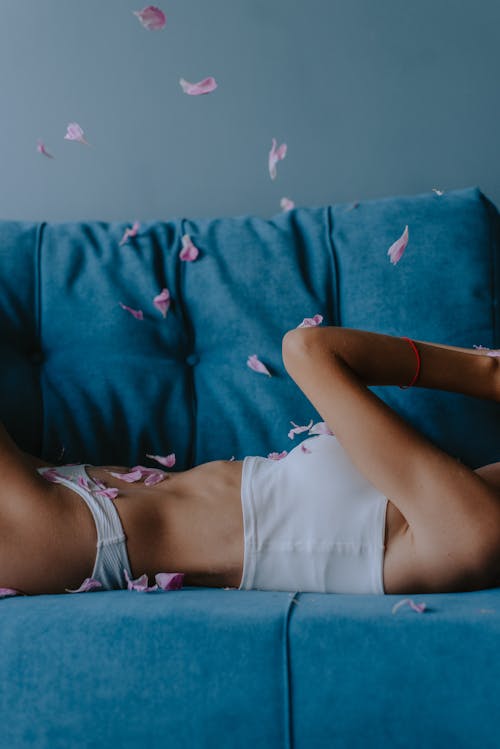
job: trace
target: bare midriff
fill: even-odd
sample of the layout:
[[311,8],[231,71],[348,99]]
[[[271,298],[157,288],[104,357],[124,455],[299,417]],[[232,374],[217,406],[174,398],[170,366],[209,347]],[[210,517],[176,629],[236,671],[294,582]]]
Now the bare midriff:
[[[141,483],[129,483],[112,476],[110,472],[128,472],[130,468],[122,466],[87,467],[87,473],[91,478],[103,481],[107,486],[119,488],[119,494],[113,501],[121,520],[127,539],[127,547],[132,574],[137,577],[146,572],[153,583],[156,572],[184,572],[184,585],[218,587],[239,587],[243,571],[244,537],[241,496],[242,461],[212,461],[183,472],[167,472],[164,481],[149,487]],[[406,520],[394,504],[388,500],[385,522],[384,586],[390,588],[390,567],[399,552],[398,542],[407,527]],[[77,506],[80,513],[86,510],[82,503]],[[91,551],[94,558],[95,546]]]

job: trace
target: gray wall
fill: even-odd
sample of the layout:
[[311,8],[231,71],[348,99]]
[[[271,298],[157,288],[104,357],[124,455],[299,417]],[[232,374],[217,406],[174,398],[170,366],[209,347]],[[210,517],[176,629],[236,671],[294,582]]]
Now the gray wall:
[[[266,217],[280,211],[280,197],[287,196],[302,206],[477,185],[499,205],[500,201],[498,126],[499,119],[500,5],[497,0],[189,0],[157,0],[168,19],[163,31],[146,31],[132,13],[144,4],[129,0],[0,0],[0,218],[56,221],[90,219],[130,221],[252,213]],[[182,93],[179,77],[195,82],[212,74],[220,86],[213,94],[195,97]],[[272,137],[289,145],[286,159],[278,164],[278,178],[271,182],[266,165]],[[93,148],[64,140],[68,122],[79,122]],[[42,138],[55,159],[46,158],[35,151],[37,138]]]

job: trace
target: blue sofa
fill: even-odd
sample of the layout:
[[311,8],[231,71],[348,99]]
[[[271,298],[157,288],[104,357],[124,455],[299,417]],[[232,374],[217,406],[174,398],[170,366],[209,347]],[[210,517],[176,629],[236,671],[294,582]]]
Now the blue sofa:
[[[283,370],[280,342],[285,331],[318,313],[329,323],[461,346],[500,347],[500,225],[496,209],[476,187],[455,191],[294,210],[266,220],[248,216],[216,219],[143,222],[137,234],[120,245],[127,224],[98,222],[36,223],[0,220],[0,419],[22,449],[51,462],[158,466],[145,455],[176,453],[176,471],[207,461],[290,449],[290,420],[300,425],[321,419]],[[79,594],[10,597],[0,600],[0,749],[96,747],[202,749],[373,747],[498,747],[500,589],[410,597],[427,605],[423,614],[405,605],[392,612],[402,597],[249,591],[186,587],[171,592],[97,591]],[[440,446],[473,468],[500,459],[499,404],[450,393],[379,387],[372,390]],[[386,251],[409,225],[409,244],[401,260],[393,266]],[[195,262],[183,262],[178,255],[186,233],[201,252]],[[164,287],[169,289],[172,303],[165,318],[152,302]],[[245,361],[256,353],[274,376],[267,377],[250,370]]]

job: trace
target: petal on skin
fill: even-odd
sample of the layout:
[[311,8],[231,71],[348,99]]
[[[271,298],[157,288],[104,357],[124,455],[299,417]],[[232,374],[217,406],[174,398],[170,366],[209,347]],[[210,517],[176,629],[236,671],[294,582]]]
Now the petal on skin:
[[277,162],[284,159],[286,155],[287,149],[287,144],[283,143],[278,149],[277,146],[277,142],[274,137],[272,140],[272,147],[269,153],[268,158],[268,165],[270,177],[274,180],[277,176],[276,167]]
[[314,424],[309,431],[309,435],[317,435],[326,434],[333,435],[333,432],[329,428],[325,422],[319,422]]
[[63,476],[58,472],[56,468],[50,468],[49,470],[45,471],[41,474],[43,478],[44,478],[49,481],[54,482],[58,482],[62,479],[66,477]]
[[47,152],[46,149],[45,145],[42,140],[38,139],[37,142],[37,151],[42,154],[50,158],[54,158],[54,156]]
[[63,139],[73,140],[80,142],[84,144],[90,145],[83,136],[83,131],[79,124],[75,122],[68,124],[67,128],[67,132]]
[[165,287],[158,295],[153,298],[153,303],[165,318],[171,303],[170,294],[169,290]]
[[160,589],[165,591],[172,590],[178,590],[182,589],[184,580],[184,573],[179,573],[176,572],[172,573],[158,573],[155,575],[155,579]]
[[166,479],[167,475],[166,472],[161,471],[157,471],[157,472],[148,476],[145,480],[144,484],[147,486],[152,486]]
[[116,488],[105,488],[107,489],[96,490],[95,493],[98,494],[102,495],[110,499],[114,499],[118,496],[119,492],[120,491]]
[[319,325],[323,320],[323,316],[319,314],[315,314],[313,318],[304,318],[304,319],[301,324],[300,323],[297,327],[299,328],[308,327],[313,327]]
[[140,222],[136,221],[131,228],[127,228],[124,233],[122,238],[119,243],[119,247],[125,244],[130,237],[135,237],[137,234],[140,227]]
[[268,459],[276,460],[280,460],[286,457],[287,453],[287,451],[282,451],[281,453],[273,452],[269,453],[267,457],[268,457]]
[[175,452],[166,456],[153,455],[147,454],[146,457],[156,461],[165,466],[169,468],[175,466],[176,459]]
[[426,608],[426,603],[417,604],[411,599],[402,599],[397,603],[393,606],[392,611],[393,615],[400,608],[406,604],[407,604],[415,611],[419,613],[423,613]]
[[133,13],[139,20],[144,28],[151,31],[164,29],[166,22],[166,16],[157,6],[148,6],[139,11],[133,11]]
[[102,583],[96,579],[92,578],[86,578],[83,582],[78,589],[69,589],[65,588],[65,591],[71,593],[80,593],[94,590],[102,587]]
[[390,258],[391,263],[395,265],[401,258],[407,246],[409,238],[408,225],[406,226],[401,237],[394,242],[391,246],[387,252],[387,254]]
[[197,259],[199,252],[198,248],[194,245],[191,239],[190,235],[187,234],[182,237],[182,248],[179,255],[181,261],[187,261],[191,262]]
[[143,314],[142,310],[135,310],[127,306],[120,302],[119,303],[122,308],[130,312],[136,319],[143,320]]
[[296,425],[293,421],[289,422],[293,425],[293,428],[288,432],[288,436],[290,439],[294,439],[294,436],[303,432],[308,431],[312,428],[313,424],[312,418],[307,426],[300,426]]
[[500,357],[500,349],[496,349],[498,350],[490,350],[487,354],[487,356],[492,357]]
[[481,345],[473,345],[473,348],[487,352],[486,355],[492,357],[499,357],[500,355],[500,349],[491,349],[487,347],[485,347]]
[[266,366],[259,360],[258,356],[254,354],[248,357],[247,362],[247,366],[256,372],[268,375],[268,376],[272,376]]
[[280,202],[280,206],[284,212],[290,211],[291,210],[295,208],[295,202],[285,197],[283,197]]
[[4,587],[0,587],[0,598],[11,596],[22,595],[26,595],[23,593],[15,589]]
[[142,471],[139,470],[135,470],[127,473],[120,473],[109,471],[110,475],[119,479],[130,483],[135,482],[141,480],[143,475]]
[[312,452],[305,444],[301,444],[301,448],[302,452],[307,454],[311,454]]
[[217,88],[217,83],[213,77],[208,77],[196,83],[191,83],[182,78],[178,79],[184,93],[191,95],[198,95],[207,94],[213,91]]

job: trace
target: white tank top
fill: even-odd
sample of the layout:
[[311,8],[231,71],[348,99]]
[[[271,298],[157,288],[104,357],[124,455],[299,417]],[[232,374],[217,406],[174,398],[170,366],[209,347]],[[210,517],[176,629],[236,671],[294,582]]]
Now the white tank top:
[[245,556],[241,588],[350,593],[383,593],[383,557],[387,498],[372,485],[355,467],[349,456],[335,436],[319,435],[305,440],[296,446],[281,461],[249,455],[244,461],[242,479],[242,500],[245,540]]

